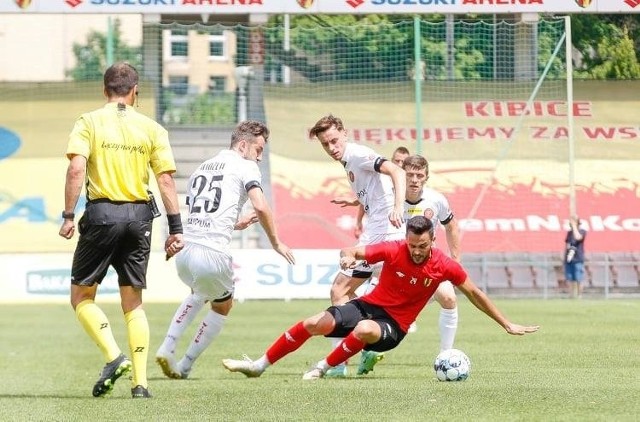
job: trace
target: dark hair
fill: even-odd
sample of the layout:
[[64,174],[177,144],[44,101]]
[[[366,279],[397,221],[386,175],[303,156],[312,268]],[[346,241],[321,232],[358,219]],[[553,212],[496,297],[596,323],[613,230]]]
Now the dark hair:
[[237,125],[234,129],[231,136],[231,147],[235,146],[239,142],[243,140],[252,143],[254,142],[256,137],[263,136],[266,143],[270,134],[268,127],[262,122],[254,120],[245,120]]
[[138,72],[132,65],[127,62],[118,62],[109,67],[104,74],[104,86],[108,97],[117,96],[125,96],[138,84],[139,78]]
[[426,171],[426,175],[429,175],[429,167],[428,162],[424,156],[418,155],[413,155],[405,158],[403,162],[402,168],[406,170],[408,168],[416,169],[420,170],[424,168]]
[[423,216],[414,216],[408,220],[406,226],[406,230],[407,234],[410,232],[415,234],[420,235],[428,231],[432,240],[434,237],[434,227],[432,221]]
[[333,126],[340,131],[344,130],[344,126],[341,119],[330,114],[319,119],[316,123],[309,131],[309,138],[317,137],[319,134],[324,132],[328,130]]
[[403,146],[399,146],[394,150],[393,154],[399,153],[402,154],[410,155],[410,154],[409,150],[405,147]]

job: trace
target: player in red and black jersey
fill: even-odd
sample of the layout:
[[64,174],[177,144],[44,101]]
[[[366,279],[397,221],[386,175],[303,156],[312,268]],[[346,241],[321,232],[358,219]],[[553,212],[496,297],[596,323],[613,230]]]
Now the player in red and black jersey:
[[343,341],[325,358],[302,377],[309,380],[322,378],[328,369],[341,363],[363,350],[384,351],[393,349],[402,341],[409,327],[434,293],[440,283],[449,280],[468,297],[471,303],[494,320],[510,334],[519,335],[536,332],[540,326],[524,326],[510,322],[485,294],[474,283],[460,264],[432,245],[434,238],[434,227],[430,220],[422,216],[415,216],[408,221],[405,240],[384,242],[376,244],[348,248],[341,250],[340,264],[343,269],[353,268],[361,259],[371,263],[384,262],[377,287],[367,294],[338,306],[333,306],[292,326],[273,343],[261,358],[255,361],[226,359],[222,363],[231,372],[240,372],[249,377],[258,377],[270,366],[286,355],[298,349],[306,340],[315,335],[344,337]]

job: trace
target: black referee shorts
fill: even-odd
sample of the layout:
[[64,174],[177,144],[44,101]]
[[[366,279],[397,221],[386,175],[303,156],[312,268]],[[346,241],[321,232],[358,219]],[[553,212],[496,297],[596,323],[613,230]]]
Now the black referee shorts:
[[[149,260],[152,229],[152,217],[148,219],[135,219],[137,214],[147,218],[144,208],[148,208],[146,204],[96,204],[87,210],[79,222],[80,237],[74,254],[71,275],[71,283],[80,286],[90,286],[102,282],[111,264],[118,275],[118,286],[131,286],[142,289],[146,288],[146,274]],[[105,214],[116,220],[123,220],[125,215],[134,217],[135,221],[108,221],[109,217],[105,218]]]

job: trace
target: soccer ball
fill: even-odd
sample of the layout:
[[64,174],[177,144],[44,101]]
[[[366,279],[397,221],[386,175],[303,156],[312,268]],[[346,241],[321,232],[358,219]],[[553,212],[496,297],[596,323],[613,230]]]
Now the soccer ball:
[[434,364],[434,369],[436,373],[436,376],[439,381],[462,381],[467,379],[469,375],[471,367],[471,363],[470,360],[465,353],[457,349],[449,349],[441,352],[436,358]]

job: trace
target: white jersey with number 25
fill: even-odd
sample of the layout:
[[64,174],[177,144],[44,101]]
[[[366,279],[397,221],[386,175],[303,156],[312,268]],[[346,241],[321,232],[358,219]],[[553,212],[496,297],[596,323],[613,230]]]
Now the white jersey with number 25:
[[242,158],[238,153],[232,150],[224,150],[205,162],[190,176],[187,199],[188,213],[184,235],[185,241],[199,244],[221,251],[227,252],[231,241],[235,224],[242,209],[248,198],[248,191],[253,188],[261,188],[261,174],[256,162]]

